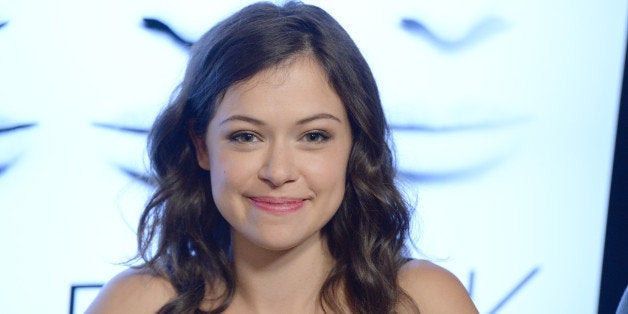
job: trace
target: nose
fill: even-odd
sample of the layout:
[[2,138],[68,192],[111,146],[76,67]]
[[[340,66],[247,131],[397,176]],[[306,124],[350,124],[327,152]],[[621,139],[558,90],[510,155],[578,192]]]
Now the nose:
[[292,150],[288,145],[276,143],[270,146],[264,157],[264,162],[259,171],[258,177],[269,184],[273,187],[278,187],[290,182],[296,181],[298,174]]

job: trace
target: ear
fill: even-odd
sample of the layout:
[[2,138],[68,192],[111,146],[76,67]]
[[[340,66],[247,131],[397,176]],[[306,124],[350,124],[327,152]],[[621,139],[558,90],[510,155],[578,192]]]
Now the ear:
[[188,133],[193,143],[198,164],[203,169],[208,171],[210,170],[209,153],[204,139],[196,134],[188,127]]

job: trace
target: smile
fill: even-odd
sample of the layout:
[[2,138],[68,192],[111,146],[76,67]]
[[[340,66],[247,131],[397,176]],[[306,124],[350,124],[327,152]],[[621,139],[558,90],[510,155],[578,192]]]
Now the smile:
[[276,214],[285,214],[297,211],[304,206],[306,200],[299,198],[287,198],[265,197],[249,197],[249,199],[255,207],[263,211]]

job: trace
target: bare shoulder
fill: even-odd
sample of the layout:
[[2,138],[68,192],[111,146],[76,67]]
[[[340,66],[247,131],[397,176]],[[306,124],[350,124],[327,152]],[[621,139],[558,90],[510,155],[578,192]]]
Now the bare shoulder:
[[412,260],[405,264],[401,269],[399,273],[399,283],[401,287],[417,304],[421,313],[479,313],[468,294],[465,288],[455,275],[443,268],[425,260]]
[[176,296],[176,292],[170,283],[165,279],[148,273],[144,271],[133,269],[129,269],[113,277],[102,289],[99,294],[86,312],[89,314],[128,313],[155,313],[170,300]]

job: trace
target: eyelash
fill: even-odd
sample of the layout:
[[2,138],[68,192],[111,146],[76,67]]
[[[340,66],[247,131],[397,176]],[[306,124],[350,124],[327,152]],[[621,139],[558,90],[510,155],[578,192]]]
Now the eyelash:
[[[331,139],[331,135],[329,133],[322,131],[318,130],[316,131],[312,131],[308,132],[302,137],[306,142],[313,143],[323,143],[328,141]],[[316,137],[314,138],[311,137]]]
[[[229,141],[234,143],[245,144],[253,143],[260,140],[259,136],[253,132],[245,131],[236,132],[229,136]],[[305,133],[302,137],[303,141],[316,144],[328,142],[331,138],[331,136],[329,133],[322,131],[318,130],[316,131],[312,131]]]
[[[232,142],[245,144],[252,143],[255,141],[253,140],[258,140],[259,142],[259,138],[255,133],[251,132],[241,131],[243,132],[237,132],[233,134],[228,139]],[[249,139],[244,139],[247,138]]]

